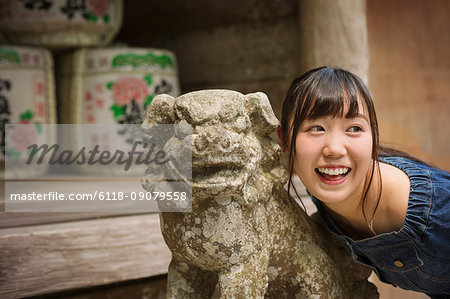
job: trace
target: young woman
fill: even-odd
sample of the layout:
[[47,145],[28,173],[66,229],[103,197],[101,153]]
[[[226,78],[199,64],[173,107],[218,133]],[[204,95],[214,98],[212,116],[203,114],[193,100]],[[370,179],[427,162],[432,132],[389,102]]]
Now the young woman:
[[381,147],[379,143],[379,136],[376,116],[373,103],[367,87],[358,77],[342,69],[322,67],[307,72],[293,82],[283,103],[281,127],[279,134],[285,151],[289,151],[290,189],[293,172],[300,177],[317,207],[322,219],[331,232],[349,252],[355,260],[372,268],[381,280],[402,288],[426,293],[433,298],[450,298],[450,173],[431,166],[405,153]]

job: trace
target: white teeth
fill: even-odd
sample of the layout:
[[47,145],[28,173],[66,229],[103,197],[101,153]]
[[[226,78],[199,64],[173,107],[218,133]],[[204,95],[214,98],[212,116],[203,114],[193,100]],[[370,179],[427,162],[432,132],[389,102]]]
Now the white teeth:
[[349,168],[318,168],[319,172],[324,173],[330,175],[341,175],[347,173],[349,170]]

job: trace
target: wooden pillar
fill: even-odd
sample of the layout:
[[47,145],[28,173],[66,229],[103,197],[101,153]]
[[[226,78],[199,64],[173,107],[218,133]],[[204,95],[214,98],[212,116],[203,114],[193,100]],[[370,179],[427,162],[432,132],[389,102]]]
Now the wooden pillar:
[[342,67],[358,75],[367,83],[370,58],[368,44],[366,18],[366,0],[299,0],[299,8],[301,57],[300,65],[302,73],[312,68],[325,65]]

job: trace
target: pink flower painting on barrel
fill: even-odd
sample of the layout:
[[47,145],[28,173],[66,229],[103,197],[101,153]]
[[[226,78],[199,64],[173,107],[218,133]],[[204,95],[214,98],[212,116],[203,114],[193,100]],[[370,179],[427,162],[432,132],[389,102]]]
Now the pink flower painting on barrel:
[[29,146],[35,144],[37,139],[37,128],[33,125],[29,124],[31,125],[21,125],[16,127],[13,132],[11,132],[10,140],[12,147],[16,150],[21,152],[25,152],[27,151]]
[[99,17],[103,17],[108,11],[109,7],[109,0],[89,0],[89,5],[93,12],[95,16]]
[[144,102],[149,94],[147,85],[145,81],[140,79],[130,77],[128,78],[121,78],[114,82],[114,84],[112,87],[113,93],[114,91],[113,97],[116,105],[121,106],[127,105],[133,98],[138,104]]

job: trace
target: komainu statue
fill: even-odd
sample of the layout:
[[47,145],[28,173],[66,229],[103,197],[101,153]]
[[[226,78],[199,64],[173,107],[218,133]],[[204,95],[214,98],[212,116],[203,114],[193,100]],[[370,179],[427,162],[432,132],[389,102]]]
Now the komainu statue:
[[[221,298],[379,298],[376,289],[367,279],[371,271],[353,261],[348,253],[338,245],[321,225],[291,203],[284,188],[287,181],[287,172],[279,162],[281,151],[280,146],[268,136],[280,126],[264,93],[243,94],[227,90],[205,90],[185,94],[176,98],[166,95],[160,95],[154,98],[148,109],[144,124],[178,124],[189,123],[192,127],[192,134],[178,144],[189,143],[192,147],[192,212],[161,212],[160,217],[163,236],[172,253],[168,276],[168,298],[211,298],[216,288]],[[142,185],[148,190],[145,178]]]

